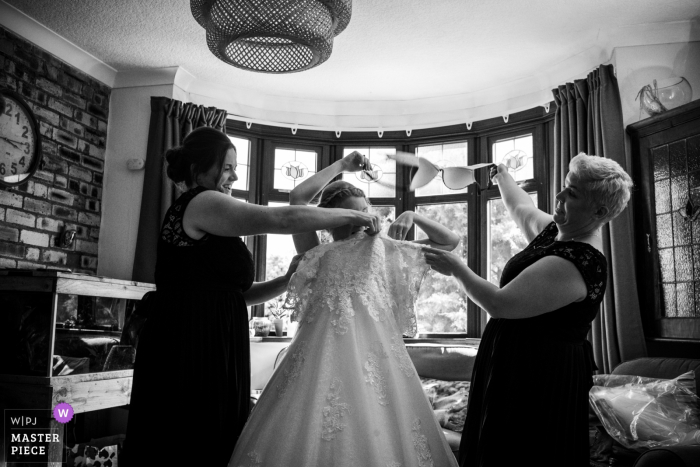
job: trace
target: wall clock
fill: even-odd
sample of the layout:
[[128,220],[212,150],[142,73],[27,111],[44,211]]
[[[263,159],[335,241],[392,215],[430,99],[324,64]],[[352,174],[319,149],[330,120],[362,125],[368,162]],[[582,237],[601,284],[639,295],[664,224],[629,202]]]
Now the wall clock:
[[0,185],[15,186],[26,183],[38,168],[41,161],[41,144],[38,124],[33,111],[21,95],[14,91],[7,89],[0,89]]

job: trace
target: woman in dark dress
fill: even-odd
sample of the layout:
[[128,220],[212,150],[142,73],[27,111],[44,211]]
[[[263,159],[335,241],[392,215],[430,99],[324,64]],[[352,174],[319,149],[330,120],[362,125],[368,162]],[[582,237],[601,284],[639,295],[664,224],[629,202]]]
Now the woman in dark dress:
[[630,197],[631,179],[617,163],[608,159],[580,154],[571,160],[565,186],[556,197],[556,208],[553,216],[538,210],[527,193],[518,187],[503,165],[499,166],[494,177],[509,213],[531,244],[509,261],[503,271],[499,288],[474,273],[455,255],[441,250],[425,249],[427,262],[440,273],[454,276],[462,283],[469,297],[492,317],[484,330],[473,372],[468,410],[459,453],[460,466],[497,467],[526,464],[542,466],[588,466],[588,392],[592,385],[592,374],[596,368],[587,336],[604,294],[607,280],[607,263],[602,251],[601,227],[619,214],[625,207]]
[[159,240],[155,276],[157,289],[155,304],[149,315],[139,340],[124,453],[121,464],[131,466],[181,465],[194,466],[226,466],[249,413],[250,381],[250,362],[247,306],[267,301],[283,292],[296,266],[294,262],[285,276],[262,283],[254,283],[254,265],[252,257],[240,236],[271,233],[288,234],[339,227],[348,224],[366,227],[371,235],[379,231],[380,220],[377,215],[346,209],[318,209],[306,206],[268,207],[241,202],[230,196],[231,186],[236,180],[236,149],[225,134],[210,128],[198,128],[185,137],[183,146],[167,152],[167,174],[176,183],[184,182],[188,190],[178,198],[166,213]]

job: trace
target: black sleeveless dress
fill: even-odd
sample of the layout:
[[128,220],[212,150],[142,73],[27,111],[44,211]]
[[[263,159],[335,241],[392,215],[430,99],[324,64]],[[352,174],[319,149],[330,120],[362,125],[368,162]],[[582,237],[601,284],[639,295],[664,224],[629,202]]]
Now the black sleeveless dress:
[[603,254],[588,244],[574,241],[566,242],[554,241],[559,229],[552,222],[522,251],[509,261],[503,271],[500,287],[504,287],[522,271],[544,256],[554,255],[571,261],[581,273],[588,290],[587,298],[554,311],[526,319],[490,319],[483,334],[473,370],[468,409],[459,452],[459,462],[462,467],[499,467],[523,465],[580,467],[589,466],[588,427],[588,393],[592,385],[592,375],[596,368],[591,345],[586,338],[603,298],[607,280],[607,263]]
[[239,237],[220,237],[208,234],[199,240],[191,239],[183,230],[182,221],[187,203],[206,189],[198,187],[181,195],[166,213],[158,245],[156,272],[156,305],[149,315],[140,337],[134,369],[133,387],[124,453],[129,466],[165,465],[167,458],[179,465],[223,466],[227,464],[249,413],[250,383],[250,359],[247,308],[242,293],[250,287],[254,278],[253,258]]

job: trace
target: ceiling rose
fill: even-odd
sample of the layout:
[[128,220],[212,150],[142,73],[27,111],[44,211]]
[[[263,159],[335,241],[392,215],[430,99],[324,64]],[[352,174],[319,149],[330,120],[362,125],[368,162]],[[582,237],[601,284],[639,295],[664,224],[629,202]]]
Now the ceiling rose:
[[205,28],[208,47],[216,57],[233,66],[252,71],[268,73],[288,73],[306,70],[322,64],[330,57],[334,38],[348,26],[352,11],[352,0],[191,0],[191,11],[198,23]]

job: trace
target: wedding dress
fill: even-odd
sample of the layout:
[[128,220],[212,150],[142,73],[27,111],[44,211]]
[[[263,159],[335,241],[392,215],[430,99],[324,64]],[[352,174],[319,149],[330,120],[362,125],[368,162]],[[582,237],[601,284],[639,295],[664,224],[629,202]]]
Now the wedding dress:
[[368,236],[361,232],[341,241],[321,245],[307,252],[290,281],[286,306],[293,310],[292,319],[299,322],[299,328],[282,361],[267,384],[240,437],[229,464],[233,467],[281,466],[426,467],[457,466],[456,461],[434,416],[402,339],[402,334],[413,335],[417,332],[414,305],[422,279],[428,269],[420,245],[393,240],[382,234]]

